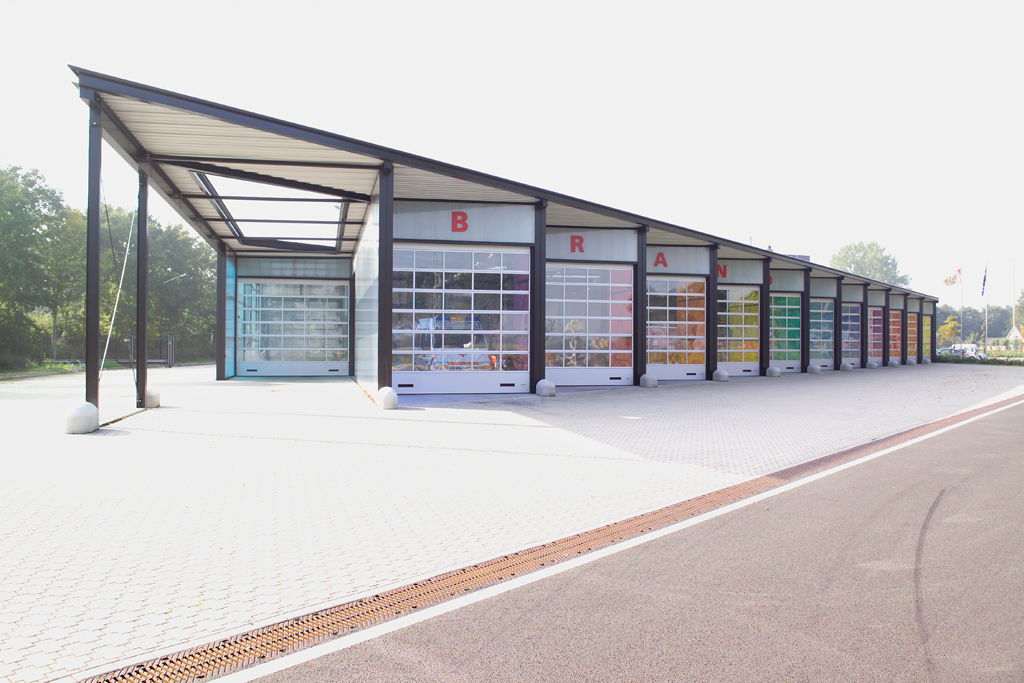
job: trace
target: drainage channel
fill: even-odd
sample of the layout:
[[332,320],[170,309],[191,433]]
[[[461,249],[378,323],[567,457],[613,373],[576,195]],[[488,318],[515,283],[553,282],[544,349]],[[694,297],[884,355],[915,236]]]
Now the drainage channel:
[[181,651],[87,679],[80,683],[185,683],[208,680],[312,646],[531,572],[647,533],[909,441],[992,411],[1024,401],[1018,396],[924,425],[773,473],[592,530],[443,574],[399,588],[288,620],[201,646]]

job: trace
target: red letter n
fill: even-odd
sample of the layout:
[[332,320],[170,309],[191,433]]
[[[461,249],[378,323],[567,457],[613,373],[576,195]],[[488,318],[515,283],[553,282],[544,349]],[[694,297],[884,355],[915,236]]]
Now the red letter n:
[[653,267],[658,267],[659,265],[663,266],[667,268],[668,266],[666,258],[663,252],[658,252],[658,253],[654,262]]
[[718,277],[723,278],[727,278],[727,265],[718,265],[717,268]]
[[468,216],[466,212],[458,211],[452,211],[452,232],[466,232],[468,229]]
[[571,235],[571,253],[574,253],[578,250],[580,254],[584,252],[583,244],[584,240],[583,236],[575,235]]

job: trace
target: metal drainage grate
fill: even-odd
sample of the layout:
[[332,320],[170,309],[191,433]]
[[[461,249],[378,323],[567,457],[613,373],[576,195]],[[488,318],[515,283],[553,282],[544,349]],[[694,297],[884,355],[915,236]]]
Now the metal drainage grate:
[[448,600],[649,532],[891,447],[1000,408],[1024,402],[1020,397],[1014,397],[811,461],[596,529],[440,575],[402,587],[201,646],[86,679],[80,683],[131,683],[204,681],[348,634]]

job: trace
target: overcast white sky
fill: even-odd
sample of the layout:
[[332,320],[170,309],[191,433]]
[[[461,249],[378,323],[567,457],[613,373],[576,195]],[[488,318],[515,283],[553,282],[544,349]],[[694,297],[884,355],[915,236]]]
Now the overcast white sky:
[[[293,2],[17,3],[5,9],[4,107],[0,107],[0,164],[40,169],[73,207],[85,208],[88,111],[73,88],[68,63],[446,161],[777,251],[806,254],[823,264],[846,242],[876,240],[898,259],[913,288],[958,306],[959,288],[943,286],[942,279],[963,267],[965,304],[979,306],[982,271],[988,263],[989,304],[1011,303],[1016,258],[1018,293],[1024,283],[1024,2],[788,2],[514,2]],[[119,157],[109,151],[103,159],[107,202],[133,207],[138,182]],[[161,221],[178,220],[153,193],[153,212]]]

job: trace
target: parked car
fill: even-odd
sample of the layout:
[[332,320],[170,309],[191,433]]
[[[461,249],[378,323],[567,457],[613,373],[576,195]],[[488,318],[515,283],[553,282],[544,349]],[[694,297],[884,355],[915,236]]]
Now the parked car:
[[953,344],[950,348],[950,353],[955,357],[960,357],[969,359],[982,360],[987,359],[987,355],[979,350],[978,346],[975,344]]
[[950,347],[942,347],[937,350],[937,355],[942,356],[951,355],[951,351]]

